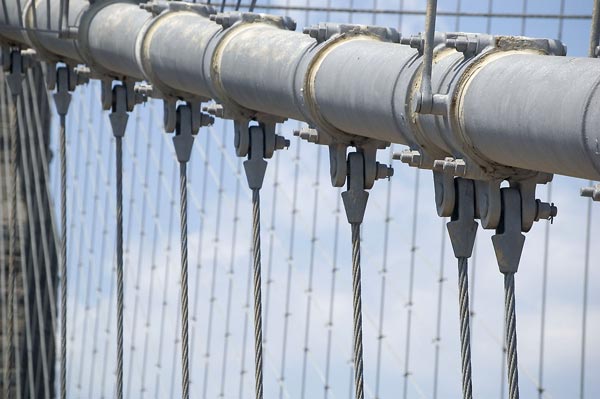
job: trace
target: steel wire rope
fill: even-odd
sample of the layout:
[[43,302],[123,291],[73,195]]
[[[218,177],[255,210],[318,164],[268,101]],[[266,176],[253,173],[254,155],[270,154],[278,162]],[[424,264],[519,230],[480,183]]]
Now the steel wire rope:
[[413,206],[413,215],[411,231],[411,242],[410,255],[408,301],[406,305],[407,311],[406,337],[405,344],[405,358],[404,371],[403,398],[406,399],[408,394],[408,379],[410,375],[410,352],[411,332],[412,316],[413,300],[414,278],[415,260],[417,228],[418,220],[418,203],[420,183],[420,170],[417,168],[415,175]]
[[[17,218],[18,163],[18,141],[16,137],[18,130],[16,119],[16,113],[13,102],[10,101],[12,94],[8,86],[4,84],[7,115],[6,120],[8,124],[7,133],[8,133],[10,146],[9,151],[9,156],[4,159],[9,159],[10,169],[8,182],[11,181],[10,198],[9,235],[8,292],[7,296],[8,298],[8,329],[7,333],[10,344],[4,374],[3,380],[9,382],[4,384],[4,396],[8,399],[12,398],[12,379],[10,373],[13,363],[16,365],[16,341],[14,327],[15,323],[14,316],[16,304],[14,299],[16,286],[17,238],[18,223]],[[15,369],[15,373],[19,379],[19,373]],[[21,388],[18,380],[17,389]]]
[[116,261],[117,283],[117,356],[116,379],[116,395],[117,399],[123,399],[123,327],[124,293],[123,260],[123,162],[122,137],[116,135],[115,139],[116,175],[116,209],[117,213],[116,222]]
[[[6,276],[6,269],[8,264],[6,258],[5,229],[5,218],[8,219],[5,215],[10,213],[8,210],[8,197],[10,195],[7,182],[11,180],[6,176],[7,169],[5,166],[5,151],[9,136],[6,131],[6,122],[7,118],[5,114],[6,109],[5,92],[5,82],[3,72],[0,72],[0,117],[3,122],[0,124],[2,128],[0,132],[0,142],[2,146],[2,154],[0,154],[2,161],[0,165],[0,178],[2,178],[4,183],[0,185],[0,221],[3,223],[0,229],[0,310],[1,314],[0,319],[0,327],[2,342],[2,357],[1,359],[3,371],[2,379],[0,382],[0,390],[5,393],[4,386],[6,382],[4,371],[8,366],[6,358],[9,348],[9,343],[7,334],[3,333],[8,329],[7,313],[8,315],[7,302],[7,293],[8,295]],[[5,187],[7,192],[5,197]]]
[[[37,208],[45,210],[40,213],[49,220],[52,226],[53,215],[50,202],[48,198],[45,199],[39,184],[44,186],[46,195],[48,195],[48,182],[47,177],[44,173],[44,168],[43,163],[47,161],[45,154],[44,143],[40,143],[39,140],[43,140],[43,133],[41,127],[41,117],[39,114],[39,108],[33,106],[38,101],[38,97],[30,94],[35,83],[32,78],[31,71],[28,70],[25,81],[28,86],[24,93],[25,102],[32,105],[32,107],[25,107],[25,114],[28,126],[36,126],[28,131],[29,147],[32,154],[32,160],[34,176],[35,181],[40,183],[35,185]],[[44,257],[45,276],[51,316],[52,330],[52,336],[56,333],[57,326],[56,323],[57,315],[55,299],[55,290],[54,285],[51,280],[52,273],[50,260],[51,256],[47,237],[51,236],[47,230],[46,223],[40,223],[42,238],[42,246]],[[38,155],[41,160],[42,165],[41,169],[38,160]],[[40,168],[42,171],[42,178],[40,178]],[[44,151],[39,151],[40,146]],[[60,256],[57,251],[55,256]],[[33,110],[33,120],[31,115]],[[35,134],[31,133],[35,130]]]
[[[19,157],[20,152],[20,135],[24,133],[22,122],[18,116],[21,112],[22,100],[22,96],[13,96],[9,95],[8,98],[14,125],[13,140],[11,147],[11,160],[12,164],[13,192],[13,217],[14,229],[18,230],[18,233],[14,232],[14,238],[13,245],[18,245],[19,249],[19,260],[21,272],[23,295],[25,323],[25,336],[27,363],[26,379],[28,384],[29,391],[25,389],[25,393],[33,396],[37,396],[37,392],[35,388],[33,365],[33,346],[29,295],[24,293],[30,293],[27,274],[27,252],[25,248],[25,226],[18,220],[26,218],[21,213],[22,209],[18,205],[20,202],[21,192],[21,188],[23,184],[23,177],[22,173],[24,160]],[[18,375],[21,369],[19,362],[20,356],[16,356],[16,370]],[[13,275],[16,280],[16,259],[12,258],[15,262],[13,266]],[[17,287],[15,280],[11,294],[15,296]],[[16,257],[16,249],[13,247],[13,256]],[[18,337],[13,336],[15,343],[19,341]],[[17,344],[14,343],[16,352],[18,353]],[[20,397],[19,389],[17,389],[17,396]],[[20,171],[17,164],[21,164]],[[17,309],[20,304],[16,304]]]
[[[28,242],[31,247],[28,254],[31,258],[31,268],[33,271],[34,295],[35,308],[37,312],[36,324],[39,330],[37,337],[39,341],[39,351],[41,359],[43,393],[43,397],[49,399],[51,394],[50,387],[50,378],[45,337],[44,307],[42,302],[41,291],[40,262],[39,258],[40,252],[38,246],[36,219],[36,217],[39,224],[41,215],[39,208],[35,213],[31,190],[34,185],[39,185],[36,179],[32,185],[30,177],[33,173],[30,169],[30,164],[34,163],[27,153],[27,149],[32,148],[27,145],[25,134],[30,135],[30,131],[34,129],[31,123],[31,118],[24,118],[23,113],[23,103],[27,109],[26,99],[23,92],[17,110],[17,115],[20,133],[19,136],[19,157],[21,160],[23,181],[24,185],[25,203],[27,217],[28,233]],[[26,290],[27,296],[32,291]],[[41,398],[41,391],[38,393]]]

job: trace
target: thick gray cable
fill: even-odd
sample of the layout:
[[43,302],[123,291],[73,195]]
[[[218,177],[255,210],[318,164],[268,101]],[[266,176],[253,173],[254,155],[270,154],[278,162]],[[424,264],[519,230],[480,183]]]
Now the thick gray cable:
[[254,319],[255,341],[255,379],[256,399],[263,399],[263,381],[262,320],[261,278],[261,253],[260,230],[260,189],[252,189],[253,241],[253,255],[254,277]]
[[469,297],[468,288],[468,258],[460,257],[458,260],[458,273],[459,293],[460,325],[461,354],[462,366],[462,384],[463,398],[468,399],[472,399],[472,385],[470,331]]
[[59,135],[60,145],[61,196],[61,237],[60,260],[61,290],[61,330],[60,335],[61,343],[60,366],[60,395],[61,399],[66,399],[66,370],[67,348],[67,172],[66,139],[66,115],[60,115],[60,131]]
[[360,224],[356,223],[351,223],[352,233],[352,269],[353,291],[353,347],[354,367],[355,399],[364,399],[363,357],[362,316],[361,283],[360,248]]
[[518,374],[517,343],[516,323],[515,300],[515,292],[514,273],[504,273],[505,299],[505,319],[507,356],[509,395],[509,399],[519,399]]
[[[13,364],[15,360],[15,342],[16,338],[14,332],[14,311],[15,303],[14,298],[15,292],[16,276],[17,258],[16,254],[18,249],[17,238],[17,192],[18,186],[17,182],[18,172],[18,140],[17,136],[18,132],[15,121],[15,112],[14,107],[7,101],[9,115],[10,127],[9,131],[10,137],[10,152],[11,172],[10,177],[12,181],[10,202],[11,206],[10,219],[10,227],[9,240],[10,244],[9,255],[8,307],[8,334],[10,345],[9,344],[8,362],[5,368],[5,398],[9,399],[12,398],[12,379],[10,370],[13,369]],[[19,372],[15,367],[15,374]]]
[[181,241],[181,316],[182,328],[181,332],[182,344],[182,399],[189,399],[189,354],[188,331],[188,261],[187,206],[187,162],[180,162],[180,194],[181,198],[180,209]]
[[116,231],[117,269],[117,371],[116,369],[117,377],[116,393],[117,399],[123,399],[123,216],[122,201],[122,192],[123,188],[122,175],[123,164],[122,157],[122,137],[116,135],[116,208],[117,212],[116,219]]

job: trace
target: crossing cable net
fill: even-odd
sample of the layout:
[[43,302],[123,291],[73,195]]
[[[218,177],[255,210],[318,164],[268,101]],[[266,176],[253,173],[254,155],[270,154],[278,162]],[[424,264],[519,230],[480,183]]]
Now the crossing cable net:
[[[338,229],[337,191],[329,186],[327,164],[316,170],[317,150],[325,161],[328,156],[312,145],[297,143],[273,159],[262,196],[263,208],[274,215],[268,237],[269,250],[264,252],[266,270],[264,306],[264,396],[298,397],[345,397],[348,389],[348,354],[352,347],[350,274],[336,272],[339,265],[350,265],[349,231]],[[245,346],[244,317],[253,310],[246,298],[247,265],[252,260],[250,235],[239,234],[233,245],[233,229],[249,231],[252,219],[251,194],[240,189],[239,218],[232,217],[240,172],[228,139],[215,145],[220,122],[198,138],[194,151],[198,159],[189,166],[189,262],[203,267],[189,269],[191,303],[190,360],[190,394],[245,398],[253,389],[251,357],[252,345]],[[172,154],[161,132],[161,104],[154,101],[134,113],[149,122],[147,130],[130,127],[131,139],[124,142],[123,175],[125,224],[124,265],[126,286],[124,301],[133,305],[124,309],[124,359],[130,364],[124,371],[125,387],[132,397],[179,397],[179,340],[177,336],[180,307],[176,274],[178,257],[176,224],[177,170],[171,165]],[[69,331],[77,332],[68,343],[68,396],[109,397],[114,383],[115,314],[110,305],[115,231],[105,220],[114,218],[114,151],[109,151],[109,124],[99,109],[97,85],[79,90],[73,106],[83,114],[69,116],[70,129],[67,152],[70,157],[68,179],[69,245]],[[383,265],[382,236],[389,234],[389,256],[380,276],[371,268],[363,274],[364,374],[366,397],[391,398],[403,385],[405,319],[398,317],[408,299],[413,188],[413,172],[398,164],[392,189],[379,182],[372,192],[362,236],[362,257],[368,264]],[[415,267],[407,397],[427,397],[432,389],[433,369],[420,358],[433,359],[436,346],[429,340],[436,328],[437,304],[435,292],[438,283],[440,242],[429,226],[438,224],[427,174],[423,173],[417,221],[420,240],[427,237],[414,254]],[[289,12],[302,25],[328,20],[396,26],[401,15],[405,34],[423,30],[420,3],[405,2],[409,12],[401,14],[396,4],[379,0],[377,13],[367,4],[336,2],[336,8],[324,6],[325,2],[256,2],[255,11]],[[497,374],[500,370],[501,322],[497,299],[490,299],[500,287],[487,283],[497,270],[478,269],[478,308],[482,310],[472,322],[479,331],[473,347],[473,366],[484,369],[473,387],[475,396],[494,397],[498,394]],[[456,284],[449,284],[442,292],[439,356],[438,391],[460,396],[460,329],[454,308],[445,308],[461,296]],[[449,31],[460,17],[462,31],[482,31],[487,26],[502,33],[519,33],[521,1],[505,13],[517,17],[516,26],[507,27],[507,17],[497,15],[498,1],[481,11],[465,6],[465,13],[454,11],[456,5],[440,1],[442,26]],[[527,10],[526,34],[553,38],[558,22],[564,20],[567,40],[589,19],[571,17],[559,18],[560,12],[549,6],[547,12],[556,18],[530,19],[540,9]],[[558,361],[551,332],[556,329],[557,308],[549,306],[546,333],[544,398],[566,396],[551,365]],[[530,350],[522,349],[522,391],[535,394],[539,379],[526,369],[536,364]],[[554,270],[549,274],[548,297],[550,302],[561,293]],[[490,265],[489,238],[481,237],[479,263]],[[205,347],[210,350],[210,383],[203,385]],[[32,317],[36,312],[36,284],[29,268]],[[579,188],[559,178],[555,187],[559,194]],[[221,226],[220,245],[211,246],[208,232]],[[60,182],[58,156],[51,165],[50,177],[54,183]],[[560,240],[560,230],[571,222],[556,219],[552,239]],[[211,302],[213,314],[211,344],[207,346],[207,321]],[[59,126],[55,121],[52,150],[59,155]],[[300,146],[295,206],[294,197],[296,144]],[[593,356],[581,348],[587,371],[596,364]],[[588,323],[587,349],[594,343],[594,323]],[[534,243],[544,230],[537,225],[527,239]],[[295,121],[282,126],[282,134],[290,137]],[[38,324],[30,327],[31,344],[37,342]],[[312,190],[313,175],[323,184],[317,195]],[[588,397],[596,392],[595,382],[586,382]],[[289,256],[289,235],[293,230],[294,256]],[[568,8],[566,12],[583,15],[583,7]],[[549,258],[562,257],[558,250],[550,247]],[[539,282],[531,290],[531,297],[539,298]],[[99,242],[90,254],[84,242]],[[55,199],[60,197],[60,184],[53,184]],[[224,217],[217,223],[218,205],[223,207]],[[226,3],[225,10],[235,10],[236,2]],[[534,320],[539,315],[526,313],[521,317]],[[583,226],[572,235],[583,238]],[[273,183],[276,162],[279,184]],[[248,10],[251,2],[244,2],[239,9]],[[594,269],[590,264],[589,281],[593,281]],[[583,208],[579,221],[588,220]],[[280,365],[286,347],[283,373]],[[596,299],[589,290],[590,305]],[[575,244],[565,245],[569,254]],[[24,338],[19,349],[28,348]],[[44,268],[41,255],[36,264]],[[311,263],[315,272],[311,285]],[[561,210],[564,215],[578,210]],[[331,19],[322,14],[331,10]]]

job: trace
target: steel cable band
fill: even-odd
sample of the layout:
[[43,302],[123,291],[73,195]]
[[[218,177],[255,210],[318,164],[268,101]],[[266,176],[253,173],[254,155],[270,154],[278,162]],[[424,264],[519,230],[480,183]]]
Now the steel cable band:
[[505,319],[507,356],[508,374],[509,396],[510,399],[519,399],[518,374],[517,343],[516,323],[515,300],[515,294],[514,273],[504,273],[505,299]]
[[468,258],[460,257],[458,261],[459,304],[460,318],[461,361],[462,359],[462,384],[463,398],[468,399],[472,399],[472,378],[470,332],[469,296],[468,289]]
[[181,236],[181,305],[182,329],[181,333],[182,341],[182,399],[189,399],[189,353],[188,330],[188,323],[189,319],[188,312],[188,255],[187,208],[187,168],[185,162],[180,162],[180,214]]
[[262,310],[261,287],[261,253],[260,230],[260,189],[252,189],[253,221],[253,246],[254,286],[254,315],[255,349],[255,373],[256,399],[263,399],[263,379],[262,334]]
[[356,223],[351,223],[352,233],[352,269],[353,291],[353,350],[354,364],[355,386],[355,399],[364,399],[363,357],[362,316],[361,283],[360,252],[360,224]]

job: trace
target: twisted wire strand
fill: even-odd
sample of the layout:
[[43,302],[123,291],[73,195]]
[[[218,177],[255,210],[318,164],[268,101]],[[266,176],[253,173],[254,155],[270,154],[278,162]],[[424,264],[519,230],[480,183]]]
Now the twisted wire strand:
[[516,323],[515,300],[515,294],[514,273],[504,273],[505,299],[505,309],[506,339],[507,355],[508,375],[509,397],[511,399],[519,399],[518,374],[517,343]]
[[458,261],[459,305],[460,317],[460,332],[461,348],[462,370],[462,382],[463,398],[468,399],[472,399],[472,378],[470,332],[469,294],[468,289],[468,258],[460,257]]
[[116,218],[117,226],[116,224],[117,280],[117,371],[116,369],[117,377],[117,399],[123,399],[123,215],[122,192],[123,188],[122,175],[123,164],[122,157],[123,153],[122,148],[122,137],[116,136],[116,205],[117,213]]
[[18,186],[17,182],[18,172],[18,140],[17,136],[18,132],[15,121],[15,111],[8,101],[7,103],[9,110],[9,119],[10,127],[9,131],[10,139],[10,177],[12,181],[10,203],[10,219],[9,223],[10,227],[9,242],[9,270],[8,293],[8,335],[9,343],[8,360],[5,369],[5,398],[9,399],[12,398],[12,386],[13,382],[10,370],[14,368],[16,375],[19,371],[14,367],[15,357],[15,344],[16,339],[14,332],[14,314],[15,300],[14,300],[16,280],[17,256],[18,245],[17,240],[17,194]]
[[60,323],[61,327],[60,338],[61,342],[60,365],[60,395],[61,399],[66,399],[66,388],[67,384],[66,380],[67,338],[67,244],[67,167],[66,144],[66,115],[60,115],[60,131],[59,135],[61,184],[61,236],[60,259],[61,291],[61,321]]
[[256,399],[263,399],[263,381],[262,324],[262,310],[261,287],[261,253],[260,230],[260,193],[259,189],[252,189],[253,239],[253,255],[254,277],[254,315],[255,349],[255,375]]
[[41,208],[35,209],[32,190],[35,185],[35,191],[39,192],[39,180],[33,179],[33,172],[30,168],[34,165],[35,154],[31,153],[29,158],[27,151],[34,148],[33,146],[28,147],[25,135],[33,130],[32,121],[28,112],[28,118],[24,118],[23,106],[19,103],[17,110],[17,114],[20,132],[19,136],[20,144],[20,157],[22,161],[23,180],[26,190],[24,190],[28,229],[27,240],[29,244],[28,255],[30,255],[33,274],[34,296],[33,300],[37,315],[34,319],[34,327],[37,323],[38,335],[34,337],[36,355],[39,355],[41,366],[41,381],[40,383],[39,365],[36,380],[36,386],[39,396],[49,399],[51,394],[46,337],[45,305],[42,296],[40,269],[40,252],[38,248],[37,230],[42,231],[36,224],[36,217],[43,224],[41,217],[43,211]]
[[189,353],[188,330],[188,261],[187,202],[187,167],[185,162],[180,162],[180,194],[181,198],[180,209],[181,241],[181,322],[182,328],[181,332],[182,344],[182,399],[189,399]]
[[361,285],[360,247],[360,224],[354,222],[351,226],[352,230],[352,269],[353,291],[353,345],[355,396],[356,399],[364,399],[363,359],[362,314]]

